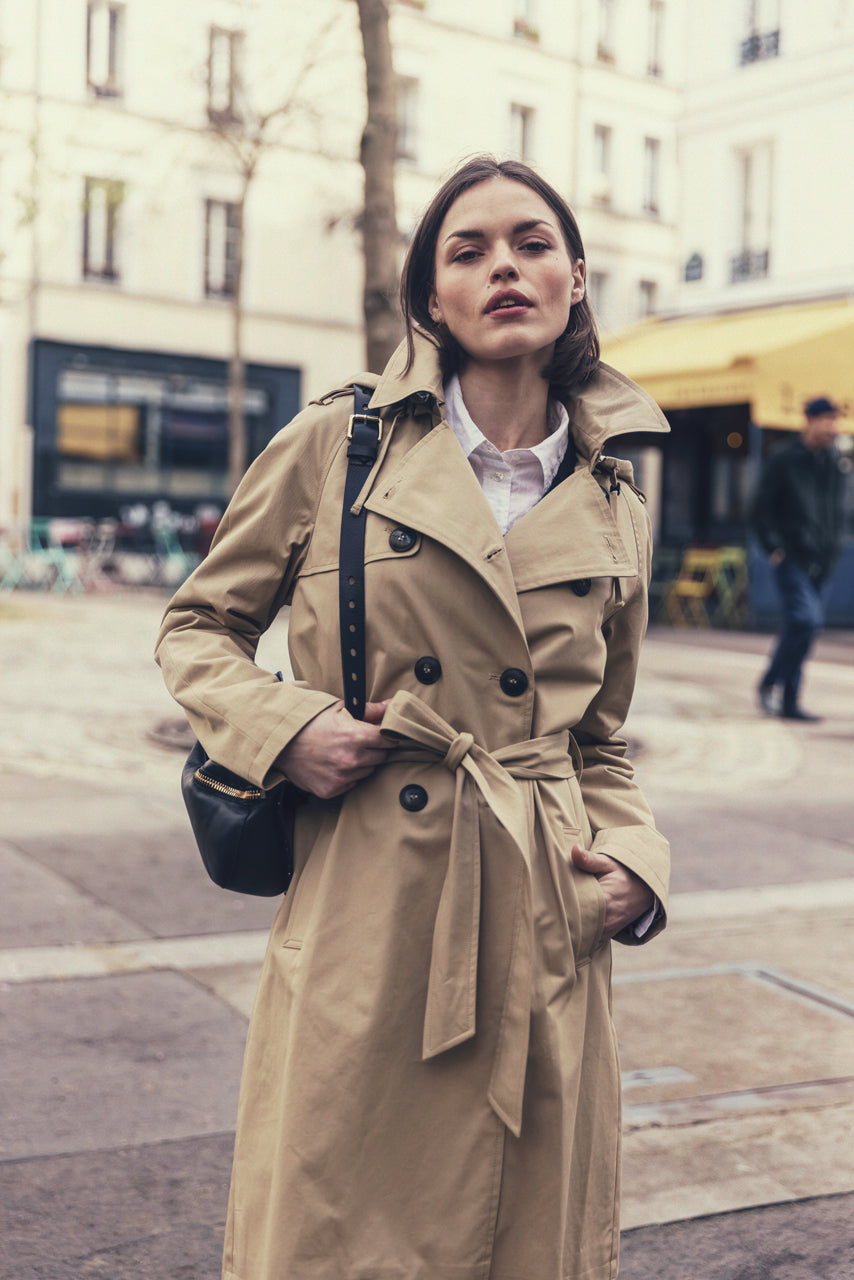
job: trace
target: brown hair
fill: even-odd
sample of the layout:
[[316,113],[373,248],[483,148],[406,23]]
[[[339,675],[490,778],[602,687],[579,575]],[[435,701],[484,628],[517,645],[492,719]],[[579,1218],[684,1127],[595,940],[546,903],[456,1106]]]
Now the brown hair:
[[[430,317],[429,304],[435,281],[435,255],[440,228],[450,208],[463,192],[483,182],[503,177],[527,186],[543,199],[557,216],[567,249],[573,262],[584,259],[584,250],[576,220],[568,204],[548,182],[526,164],[514,160],[500,161],[484,154],[467,161],[443,184],[418,224],[409,247],[401,278],[400,303],[406,329],[408,358],[406,372],[411,368],[414,357],[414,334],[416,327],[424,332],[438,348],[443,375],[447,377],[463,367],[466,357],[464,350],[444,325],[438,324]],[[586,296],[571,307],[567,328],[556,342],[552,361],[543,371],[543,376],[559,395],[565,396],[586,383],[596,371],[599,361],[599,340],[591,307]]]

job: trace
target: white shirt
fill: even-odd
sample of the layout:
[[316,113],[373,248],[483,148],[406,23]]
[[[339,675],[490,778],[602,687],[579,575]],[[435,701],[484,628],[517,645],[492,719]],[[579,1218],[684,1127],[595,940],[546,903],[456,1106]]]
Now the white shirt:
[[[561,402],[549,399],[547,424],[551,432],[541,443],[531,448],[519,448],[501,452],[487,439],[473,421],[464,404],[459,377],[454,375],[444,387],[446,418],[472,467],[503,534],[542,498],[554,479],[567,448],[569,424],[567,410]],[[632,925],[635,937],[642,938],[652,925],[658,906],[657,899],[652,908]]]
[[542,442],[531,448],[517,448],[501,452],[483,434],[472,419],[464,403],[459,378],[455,374],[445,386],[446,418],[472,467],[503,534],[510,528],[542,498],[554,479],[567,448],[569,427],[568,411],[560,401],[550,400],[548,407],[548,425],[551,432]]

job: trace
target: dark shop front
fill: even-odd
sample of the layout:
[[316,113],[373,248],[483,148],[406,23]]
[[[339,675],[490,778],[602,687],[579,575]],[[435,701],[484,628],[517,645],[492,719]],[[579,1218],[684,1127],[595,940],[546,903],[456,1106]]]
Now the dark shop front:
[[[40,517],[115,518],[126,508],[160,505],[182,514],[224,508],[227,500],[227,369],[225,361],[168,353],[85,346],[35,339],[30,346],[30,420],[33,426],[33,514]],[[293,368],[249,364],[246,371],[245,409],[250,460],[300,409],[300,372]]]
[[657,521],[653,614],[658,620],[675,624],[774,627],[779,611],[772,572],[749,530],[749,506],[765,455],[802,425],[803,405],[815,395],[830,395],[845,411],[838,443],[841,469],[846,473],[844,546],[829,589],[827,616],[830,626],[854,627],[854,359],[854,307],[845,301],[646,321],[605,344],[604,359],[638,382],[662,407],[671,425],[670,436],[631,441],[642,484],[650,489],[651,507]]

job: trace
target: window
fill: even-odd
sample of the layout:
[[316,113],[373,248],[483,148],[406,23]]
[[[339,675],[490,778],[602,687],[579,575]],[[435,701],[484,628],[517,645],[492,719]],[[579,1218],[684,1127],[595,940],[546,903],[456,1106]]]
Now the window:
[[595,124],[593,134],[593,177],[591,194],[594,202],[602,206],[610,205],[611,195],[611,167],[612,131],[610,127],[600,124]]
[[533,132],[535,112],[532,108],[516,104],[511,104],[510,111],[510,137],[509,150],[512,158],[530,161],[533,156]]
[[638,314],[640,318],[644,318],[654,314],[657,308],[657,296],[658,290],[657,281],[641,280],[639,283],[639,297]]
[[586,292],[591,306],[596,316],[600,318],[607,303],[608,283],[607,273],[600,271],[592,271],[587,273],[586,282]]
[[747,7],[748,34],[741,44],[740,59],[742,65],[777,56],[780,50],[780,0],[749,0]]
[[87,178],[85,182],[83,232],[83,275],[85,279],[118,280],[117,241],[119,212],[124,196],[124,184],[114,180]]
[[648,27],[648,50],[647,71],[650,76],[658,77],[662,75],[662,60],[665,6],[663,0],[649,0]]
[[704,263],[701,253],[695,252],[690,255],[687,261],[684,270],[683,277],[686,282],[694,282],[702,279],[704,272]]
[[537,8],[537,0],[515,0],[514,15],[514,35],[535,42],[539,40],[539,34]]
[[212,123],[237,122],[240,118],[240,65],[243,37],[242,32],[210,27],[208,72],[208,117]]
[[105,0],[89,0],[87,8],[87,85],[93,94],[100,97],[115,97],[121,93],[120,66],[120,43],[123,19],[123,7]]
[[645,213],[657,216],[659,212],[660,162],[660,155],[661,145],[658,139],[646,137],[644,141],[643,186],[643,209]]
[[396,154],[398,159],[414,162],[417,158],[418,140],[418,123],[420,88],[418,80],[410,78],[398,78],[397,83],[397,145]]
[[597,59],[604,62],[613,63],[615,59],[614,44],[616,0],[598,0],[597,43]]
[[771,220],[772,148],[770,141],[736,152],[736,168],[738,188],[740,252],[732,258],[730,276],[733,283],[767,276],[769,267],[769,251]]
[[241,222],[241,213],[239,204],[207,199],[205,207],[205,294],[209,297],[234,297],[237,291]]

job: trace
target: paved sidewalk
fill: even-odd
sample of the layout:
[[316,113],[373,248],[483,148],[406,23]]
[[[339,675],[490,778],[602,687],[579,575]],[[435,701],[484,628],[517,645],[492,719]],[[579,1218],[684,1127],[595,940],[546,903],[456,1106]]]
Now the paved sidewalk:
[[[186,825],[178,791],[179,752],[161,745],[179,718],[149,657],[164,597],[146,592],[70,598],[17,594],[0,598],[0,867],[8,906],[0,921],[0,1006],[4,1030],[0,1075],[0,1277],[8,1280],[78,1280],[92,1274],[118,1280],[212,1280],[217,1276],[241,1054],[254,983],[275,903],[222,893],[207,882]],[[854,645],[850,634],[829,633],[810,664],[805,699],[826,720],[799,726],[759,716],[753,694],[770,638],[654,630],[648,641],[629,729],[642,782],[675,852],[671,925],[651,946],[615,950],[615,1011],[624,1067],[624,1280],[851,1280],[854,1275],[854,976],[850,942],[854,911]],[[284,665],[285,629],[279,624],[265,640],[261,660],[274,669]]]

